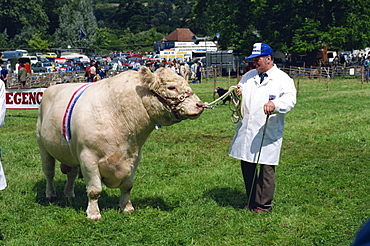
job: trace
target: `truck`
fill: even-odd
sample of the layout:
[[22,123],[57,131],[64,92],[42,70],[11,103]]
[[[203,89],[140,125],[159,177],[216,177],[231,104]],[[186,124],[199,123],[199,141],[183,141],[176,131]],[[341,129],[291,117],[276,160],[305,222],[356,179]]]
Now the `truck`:
[[222,71],[222,75],[228,75],[230,70],[230,74],[235,75],[239,72],[238,71],[243,63],[243,58],[239,52],[235,50],[220,50],[216,51],[207,51],[206,54],[206,66],[219,67],[221,67]]

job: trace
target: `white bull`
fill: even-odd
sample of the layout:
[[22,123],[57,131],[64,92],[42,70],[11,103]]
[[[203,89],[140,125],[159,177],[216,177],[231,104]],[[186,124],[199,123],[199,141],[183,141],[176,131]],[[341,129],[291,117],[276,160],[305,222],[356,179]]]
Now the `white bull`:
[[64,195],[68,197],[74,197],[74,183],[80,169],[84,178],[88,196],[87,217],[93,220],[97,220],[101,218],[98,202],[103,183],[110,188],[119,188],[121,192],[119,204],[124,213],[134,210],[130,200],[130,191],[133,186],[134,175],[141,158],[141,150],[144,143],[156,124],[166,126],[171,125],[185,119],[196,119],[203,111],[203,104],[198,97],[194,94],[186,81],[168,68],[162,68],[153,73],[144,67],[137,71],[128,71],[116,76],[94,83],[87,84],[77,83],[52,86],[45,91],[39,111],[37,126],[37,139],[40,150],[43,171],[46,177],[46,197],[51,200],[57,198],[53,180],[55,173],[55,159],[60,160],[62,172],[67,173],[67,182],[64,189]]

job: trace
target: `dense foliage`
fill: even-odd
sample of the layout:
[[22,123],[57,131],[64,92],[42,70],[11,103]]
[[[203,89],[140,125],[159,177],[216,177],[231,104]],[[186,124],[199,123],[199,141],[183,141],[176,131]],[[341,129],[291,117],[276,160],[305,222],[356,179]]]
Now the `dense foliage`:
[[[0,2],[0,49],[21,48],[32,48],[36,50],[46,50],[52,47],[96,48],[115,49],[139,49],[144,48],[151,49],[153,41],[159,40],[177,28],[189,27],[197,36],[211,36],[218,32],[222,35],[219,44],[222,49],[232,48],[240,50],[248,54],[252,43],[260,41],[272,44],[273,48],[288,52],[300,52],[317,50],[326,45],[333,50],[343,50],[362,49],[369,46],[370,28],[370,6],[365,0],[310,0],[306,1],[298,0],[259,0],[237,0],[233,1],[219,0],[56,0],[52,2],[45,0],[6,0]],[[86,39],[81,39],[80,28],[86,35]],[[127,37],[134,37],[129,41]]]
[[239,47],[250,47],[253,42],[262,41],[273,45],[275,49],[295,52],[312,51],[321,48],[326,44],[330,49],[337,50],[344,50],[361,49],[369,45],[370,29],[370,8],[367,2],[362,0],[309,0],[305,1],[299,0],[262,0],[258,1],[252,0],[247,1],[243,0],[228,1],[226,0],[197,0],[194,10],[196,20],[203,17],[202,21],[207,21],[212,30],[220,32],[223,38],[220,41],[221,46],[225,48],[230,46]]

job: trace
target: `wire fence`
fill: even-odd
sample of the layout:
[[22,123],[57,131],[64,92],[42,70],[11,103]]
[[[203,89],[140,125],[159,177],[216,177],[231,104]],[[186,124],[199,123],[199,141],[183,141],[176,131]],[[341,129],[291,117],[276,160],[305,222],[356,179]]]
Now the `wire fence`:
[[[86,82],[85,72],[48,72],[44,73],[35,73],[27,75],[26,88],[44,87],[48,87],[52,85],[60,84],[65,83],[81,83]],[[19,88],[19,83],[18,78],[16,73],[11,73],[8,78],[7,85],[8,88]],[[123,71],[111,70],[107,72],[107,77],[112,77],[118,74]]]
[[[355,65],[350,67],[341,66],[329,67],[312,67],[308,68],[291,66],[289,67],[279,67],[281,69],[293,78],[300,79],[300,78],[329,79],[341,77],[354,78],[361,78],[361,82],[369,82],[370,74],[369,69],[365,69],[364,66]],[[38,73],[28,74],[26,85],[27,88],[38,87],[46,87],[57,84],[66,83],[71,83],[86,82],[85,73],[83,72],[68,72],[64,71],[62,72],[56,72]],[[232,74],[230,70],[226,76],[222,76],[222,66],[216,67],[205,67],[202,71],[203,82],[215,81],[219,77],[227,77],[231,84],[237,83],[241,79],[242,73]],[[7,88],[18,88],[19,86],[18,78],[16,73],[9,74]],[[107,77],[112,77],[124,71],[125,70],[109,70],[107,73]]]

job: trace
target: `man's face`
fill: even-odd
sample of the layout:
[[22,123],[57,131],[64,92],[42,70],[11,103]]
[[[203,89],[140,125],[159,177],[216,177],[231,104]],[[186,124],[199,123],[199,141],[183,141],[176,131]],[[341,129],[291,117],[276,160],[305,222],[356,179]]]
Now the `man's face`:
[[254,63],[254,67],[255,65],[257,71],[261,73],[264,73],[269,70],[272,66],[272,61],[271,56],[267,55],[269,56],[261,56],[253,58]]

